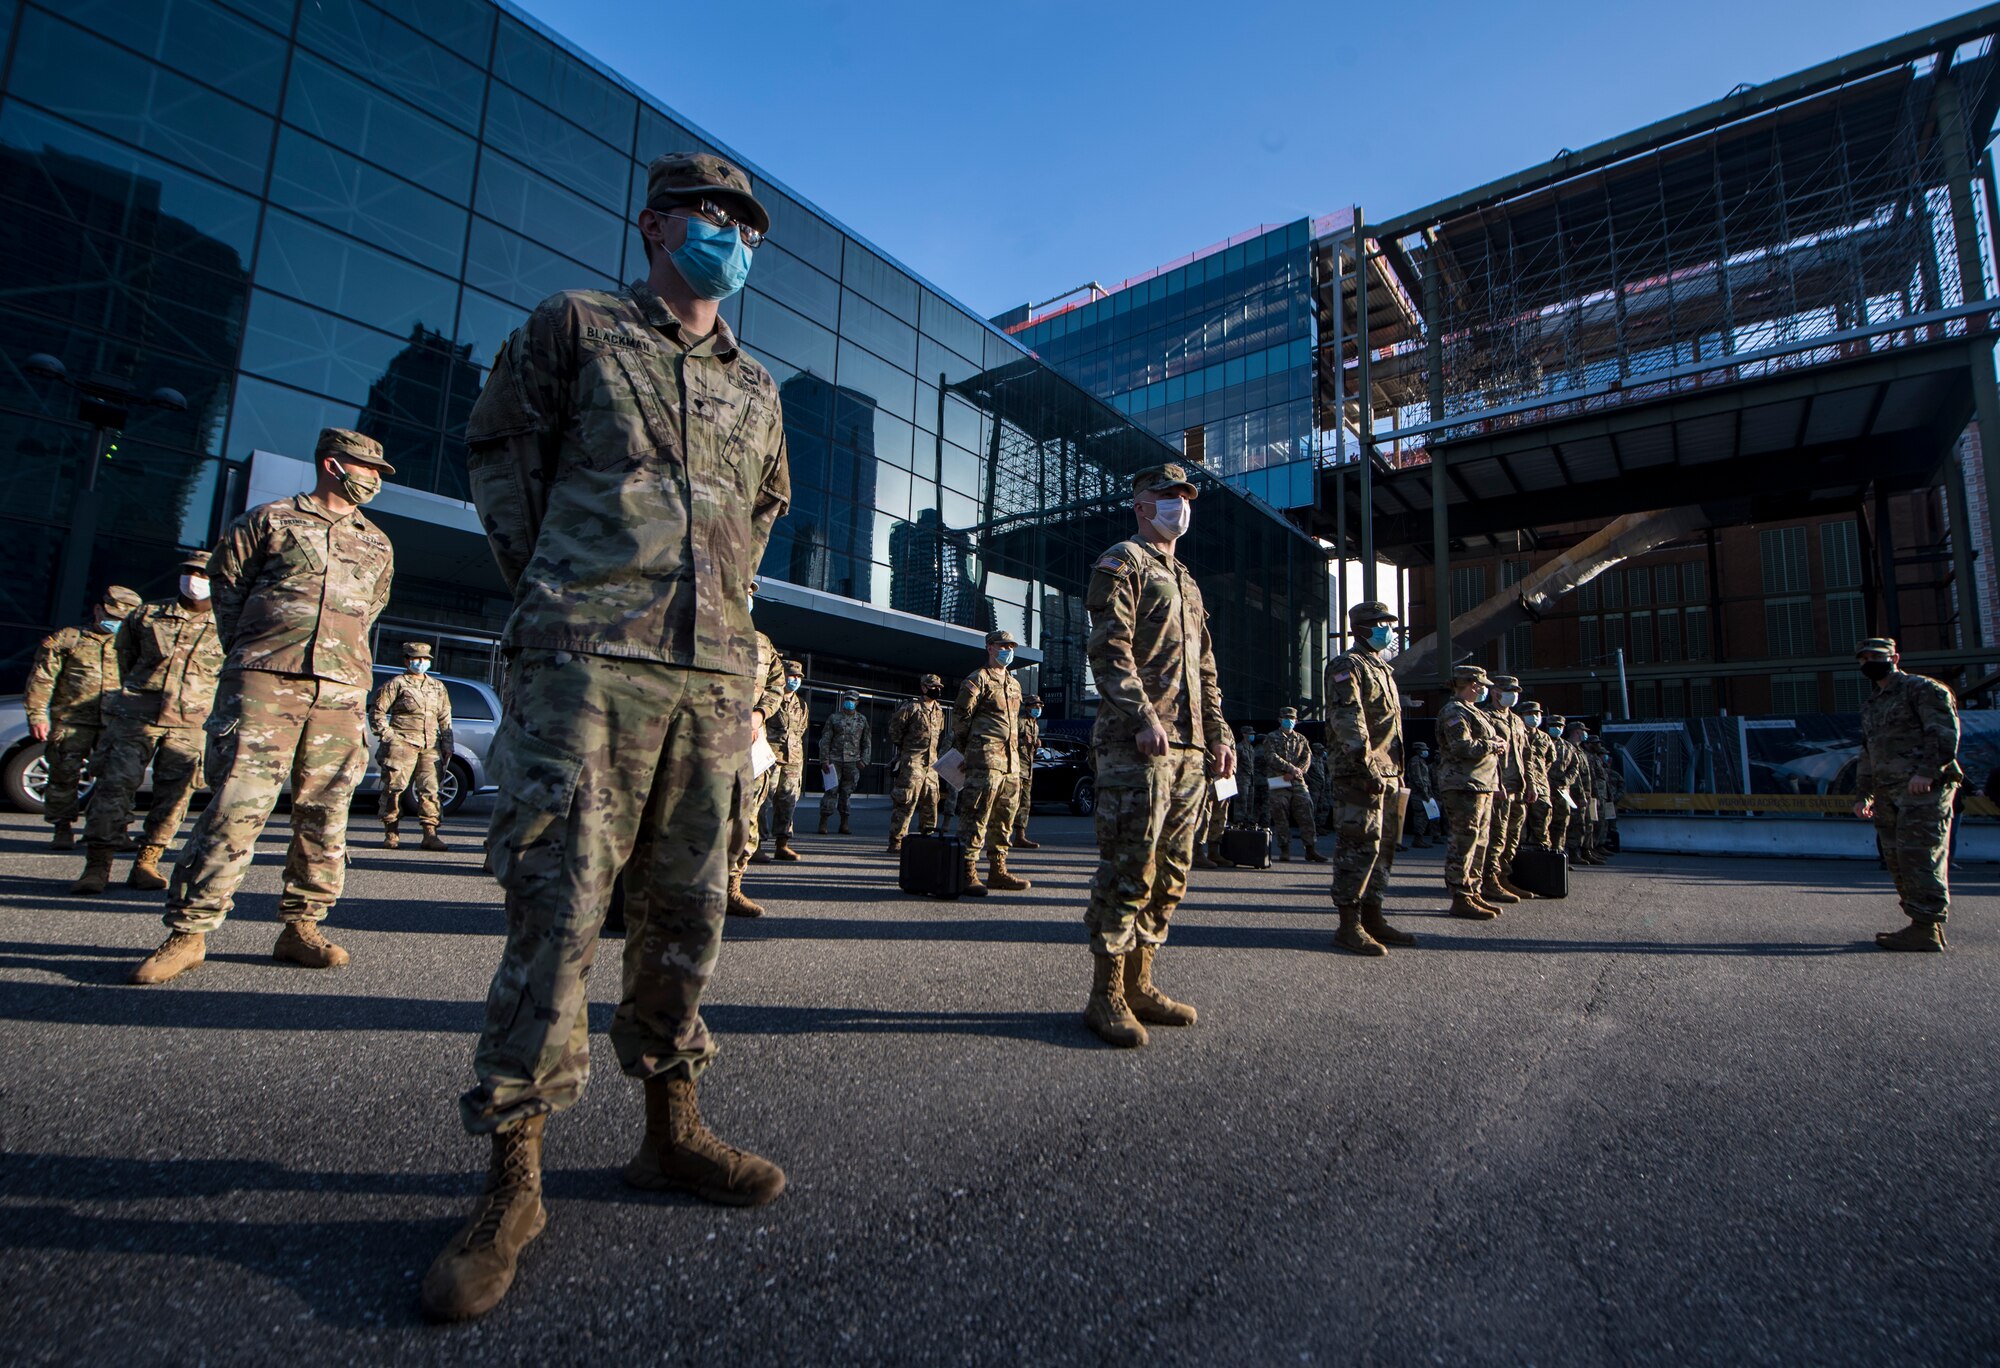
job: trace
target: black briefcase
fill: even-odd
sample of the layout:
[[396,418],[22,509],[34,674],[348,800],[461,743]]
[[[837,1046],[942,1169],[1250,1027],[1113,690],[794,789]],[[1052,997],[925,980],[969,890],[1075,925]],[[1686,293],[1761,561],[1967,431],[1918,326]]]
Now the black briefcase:
[[1518,851],[1510,869],[1510,881],[1520,888],[1541,898],[1566,898],[1569,891],[1569,868],[1565,851],[1523,847]]
[[959,837],[910,834],[904,838],[900,851],[899,886],[904,893],[950,899],[957,899],[963,893],[964,859],[963,847]]
[[1243,868],[1261,869],[1270,867],[1272,831],[1269,827],[1239,828],[1226,829],[1221,840],[1221,856],[1225,863]]

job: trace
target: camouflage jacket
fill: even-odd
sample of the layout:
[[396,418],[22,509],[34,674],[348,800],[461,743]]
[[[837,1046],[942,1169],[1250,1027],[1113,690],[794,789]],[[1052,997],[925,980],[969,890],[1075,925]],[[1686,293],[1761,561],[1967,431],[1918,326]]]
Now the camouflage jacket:
[[1957,760],[1961,729],[1954,697],[1947,687],[1930,677],[1897,671],[1878,687],[1871,687],[1861,709],[1863,739],[1856,777],[1857,791],[1864,797],[1907,784],[1911,777],[1958,781],[1964,777]]
[[1101,699],[1093,731],[1093,744],[1131,740],[1148,724],[1160,725],[1174,745],[1203,750],[1230,746],[1205,608],[1195,578],[1177,558],[1136,538],[1112,546],[1094,564],[1085,599],[1091,626],[1086,653]]
[[1610,801],[1612,797],[1608,764],[1604,756],[1593,752],[1586,752],[1585,758],[1591,774],[1593,796],[1604,801]]
[[445,683],[427,674],[408,671],[385,680],[375,691],[369,702],[369,722],[379,741],[395,741],[421,749],[447,749],[453,729],[449,695]]
[[910,759],[925,767],[932,765],[938,756],[937,746],[944,727],[943,706],[934,699],[916,698],[901,705],[891,719],[888,735],[898,760]]
[[225,671],[254,670],[311,676],[365,688],[373,685],[370,632],[391,594],[393,551],[388,538],[358,511],[339,518],[309,496],[303,494],[250,509],[226,528],[209,559],[213,614],[227,656]]
[[1351,790],[1372,787],[1364,782],[1371,776],[1394,788],[1404,769],[1400,694],[1391,668],[1377,651],[1359,647],[1331,660],[1324,673],[1328,700],[1329,745],[1336,787]]
[[1580,800],[1596,796],[1595,771],[1589,760],[1587,751],[1575,743],[1567,743],[1570,751],[1570,772],[1572,793]]
[[766,737],[784,768],[802,773],[806,750],[805,735],[808,725],[808,708],[798,693],[789,691],[784,693],[774,715],[775,723],[767,718]]
[[1506,736],[1495,727],[1493,716],[1482,709],[1454,698],[1441,709],[1436,726],[1439,753],[1436,777],[1437,786],[1444,791],[1494,792],[1498,788],[1500,776],[1498,750]]
[[758,683],[758,692],[751,705],[765,715],[768,742],[769,720],[776,712],[785,694],[784,683],[786,677],[783,657],[766,633],[759,631],[755,633],[756,653],[754,676]]
[[1527,778],[1527,795],[1532,802],[1552,802],[1552,766],[1555,760],[1554,740],[1543,730],[1526,728],[1524,722],[1524,755]]
[[37,651],[27,683],[24,704],[30,724],[58,723],[79,726],[101,725],[100,705],[105,694],[119,687],[120,675],[116,633],[95,627],[65,627],[44,639]]
[[824,721],[819,743],[820,760],[826,764],[864,764],[869,761],[872,744],[869,721],[857,710],[851,713],[839,708]]
[[952,746],[961,752],[968,772],[1010,773],[1015,771],[1022,692],[1019,682],[1006,667],[991,665],[972,672],[961,684],[952,713]]
[[1555,802],[1554,794],[1558,791],[1571,792],[1573,797],[1576,778],[1576,762],[1572,747],[1564,739],[1551,733],[1543,732],[1549,743],[1548,773],[1550,780],[1550,801]]
[[117,696],[107,695],[106,710],[164,727],[199,727],[211,712],[224,657],[213,612],[189,610],[176,598],[142,605],[126,618],[118,634],[118,653],[123,686]]
[[1308,788],[1316,803],[1330,796],[1332,787],[1331,764],[1327,752],[1322,748],[1315,748],[1308,770]]
[[1268,734],[1263,744],[1264,760],[1263,772],[1266,778],[1285,778],[1296,786],[1302,783],[1311,760],[1310,744],[1306,737],[1295,730],[1289,732],[1279,729]]
[[1024,770],[1033,768],[1036,753],[1040,745],[1041,729],[1039,720],[1028,716],[1024,713],[1021,718],[1017,739],[1017,753]]
[[1420,799],[1435,797],[1430,763],[1421,757],[1413,756],[1406,761],[1405,774],[1406,786],[1411,789],[1413,797]]
[[1507,750],[1498,761],[1499,791],[1511,796],[1521,796],[1527,788],[1526,725],[1511,709],[1490,701],[1482,706],[1498,738],[1507,743]]
[[546,299],[502,347],[468,422],[470,488],[501,573],[516,595],[505,644],[643,659],[743,675],[755,673],[755,639],[746,595],[775,523],[789,504],[790,484],[779,393],[767,370],[742,351],[726,322],[696,341],[648,285],[635,281],[623,294],[571,290]]

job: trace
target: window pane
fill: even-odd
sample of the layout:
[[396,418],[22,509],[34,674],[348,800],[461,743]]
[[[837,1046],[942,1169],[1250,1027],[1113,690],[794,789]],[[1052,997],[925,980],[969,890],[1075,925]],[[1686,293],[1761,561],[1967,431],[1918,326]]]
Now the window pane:
[[479,212],[535,241],[570,256],[609,276],[617,276],[625,226],[615,217],[488,148],[482,154],[476,202]]
[[446,686],[454,721],[494,721],[494,714],[484,695],[469,685],[448,679],[443,681]]
[[71,26],[30,10],[23,19],[19,48],[12,67],[12,94],[162,156],[249,190],[260,189],[270,144],[270,119]]
[[304,51],[295,54],[284,113],[286,120],[332,144],[354,153],[462,204],[470,192],[475,146],[468,137],[351,77]]
[[428,427],[436,427],[450,359],[441,338],[426,334],[403,340],[260,291],[254,294],[245,333],[242,368],[248,372],[337,399],[344,399],[385,416]]
[[659,156],[682,152],[712,152],[717,151],[707,141],[651,105],[642,103],[639,111],[637,141],[632,153],[635,159],[644,165]]
[[914,323],[917,318],[917,287],[914,280],[859,243],[850,240],[846,243],[842,282],[907,322]]
[[456,303],[455,283],[275,209],[267,217],[256,283],[394,333],[405,334],[417,324],[448,332]]
[[627,152],[631,146],[637,102],[634,96],[510,17],[502,20],[494,57],[493,72],[506,82]]
[[824,326],[831,328],[838,322],[840,287],[830,278],[769,241],[754,254],[751,279],[756,290]]
[[527,318],[529,308],[506,303],[467,289],[461,299],[457,340],[470,348],[468,359],[480,367],[490,365],[507,339]]
[[617,210],[625,204],[628,191],[628,157],[506,87],[494,86],[489,96],[485,140],[605,207]]
[[907,421],[914,417],[914,378],[843,338],[839,345],[838,375],[839,385],[844,394],[872,401]]
[[433,491],[439,484],[439,437],[435,431],[397,422],[350,403],[307,394],[247,376],[238,380],[229,438],[229,450],[240,459],[257,449],[309,462],[320,430],[328,425],[358,429],[382,442],[388,460],[398,469],[391,482],[404,487]]
[[227,7],[262,22],[281,33],[289,33],[297,0],[220,0]]
[[286,128],[281,134],[272,174],[270,199],[319,222],[408,257],[434,269],[455,274],[460,261],[466,230],[466,211],[303,134]]
[[[408,23],[418,31],[451,50],[483,64],[490,44],[493,21],[493,6],[485,0],[375,0],[376,4]],[[308,8],[324,0],[308,0]]]
[[465,131],[476,131],[487,78],[481,70],[359,0],[311,0],[301,9],[298,31],[300,41],[369,80]]
[[[1854,519],[1821,524],[1820,531],[1824,581],[1828,588],[1851,588],[1861,584],[1858,524]],[[1840,646],[1840,638],[1835,638],[1835,645]]]
[[578,264],[516,234],[475,217],[468,249],[465,282],[529,308],[559,291],[571,289],[618,289],[618,283],[608,276],[596,275]]
[[744,323],[741,334],[744,344],[761,357],[767,351],[801,369],[830,377],[835,367],[836,341],[834,334],[752,290],[744,291]]
[[840,334],[856,341],[878,355],[906,369],[914,370],[917,361],[916,330],[851,290],[843,290]]
[[963,356],[978,356],[982,353],[984,325],[930,290],[922,290],[920,305],[920,324],[923,331]]
[[216,7],[210,0],[66,0],[62,7],[65,17],[190,76],[267,110],[275,107],[281,78],[285,43],[274,34]]
[[799,258],[836,279],[841,275],[844,237],[823,219],[774,187],[756,179],[753,184],[759,198],[771,215],[773,224],[769,240],[779,244]]

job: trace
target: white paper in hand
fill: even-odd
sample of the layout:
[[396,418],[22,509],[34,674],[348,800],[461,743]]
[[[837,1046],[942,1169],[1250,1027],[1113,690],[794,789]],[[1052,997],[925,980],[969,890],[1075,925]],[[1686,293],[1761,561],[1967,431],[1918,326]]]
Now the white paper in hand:
[[1281,777],[1271,777],[1268,781],[1268,788],[1272,790],[1286,790],[1293,787],[1288,780]]
[[1579,805],[1567,791],[1560,791],[1560,795],[1570,811],[1575,811]]
[[763,735],[759,734],[754,741],[750,749],[750,760],[752,779],[758,778],[777,763],[777,758],[773,749]]
[[1429,820],[1436,821],[1441,819],[1441,809],[1436,799],[1424,799],[1422,805],[1424,812]]
[[822,782],[824,791],[835,791],[839,786],[839,775],[836,766],[829,764],[824,764],[822,768]]
[[1237,782],[1234,777],[1222,777],[1213,781],[1215,796],[1220,801],[1226,801],[1236,796],[1239,790]]
[[954,747],[939,757],[933,766],[941,779],[955,791],[962,789],[966,782],[963,754]]

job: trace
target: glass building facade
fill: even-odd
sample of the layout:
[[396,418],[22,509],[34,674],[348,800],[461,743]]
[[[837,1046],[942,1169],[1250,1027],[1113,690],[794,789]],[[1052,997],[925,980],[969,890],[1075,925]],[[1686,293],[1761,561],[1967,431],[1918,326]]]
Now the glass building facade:
[[1030,320],[1025,309],[996,319],[1024,346],[1233,485],[1283,510],[1313,503],[1313,316],[1309,220],[1247,234],[1156,272],[1127,280],[1103,297]]
[[[300,472],[322,425],[354,426],[381,439],[398,471],[380,519],[398,547],[398,575],[388,620],[457,642],[457,671],[470,674],[510,608],[465,500],[463,425],[496,349],[536,302],[561,288],[610,288],[646,273],[637,229],[646,161],[665,150],[714,149],[751,168],[775,228],[725,317],[780,382],[795,492],[763,567],[780,647],[815,656],[815,676],[860,681],[963,666],[979,631],[1009,627],[1040,656],[1038,684],[1057,718],[1090,711],[1081,598],[1094,555],[1131,531],[1126,492],[1132,471],[1178,455],[1127,414],[1177,433],[1195,421],[1186,399],[1108,405],[538,25],[488,0],[0,0],[0,442],[7,454],[0,519],[16,570],[0,591],[0,688],[18,689],[35,641],[81,606],[62,586],[120,581],[152,597],[170,591],[179,552],[204,545],[289,462]],[[1209,597],[1231,715],[1261,717],[1318,693],[1328,600],[1324,558],[1312,541],[1233,491],[1213,485],[1184,548]],[[23,373],[22,359],[51,352],[77,379],[98,374],[186,395],[186,412],[135,411],[86,494],[94,437],[69,393]],[[1271,416],[1293,401],[1274,323],[1213,351],[1224,394],[1253,384],[1285,401],[1257,409],[1260,446],[1294,441]],[[1304,262],[1303,224],[1278,255]],[[1277,272],[1269,244],[1248,269]]]

